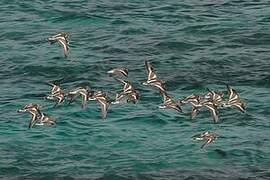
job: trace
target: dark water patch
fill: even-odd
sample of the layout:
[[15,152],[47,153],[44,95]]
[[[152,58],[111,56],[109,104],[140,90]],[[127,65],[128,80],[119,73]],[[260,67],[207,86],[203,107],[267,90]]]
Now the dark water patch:
[[255,33],[249,36],[246,36],[238,38],[232,40],[231,42],[236,43],[248,45],[256,45],[254,46],[260,45],[264,45],[269,44],[270,40],[270,36],[269,34],[259,33]]
[[265,16],[261,18],[260,22],[263,23],[268,23],[270,19],[270,16]]
[[161,9],[161,11],[172,12],[176,12],[174,11],[178,10],[178,8],[176,4],[165,4],[167,5],[156,6],[158,7],[149,8],[150,11],[155,11],[159,12]]
[[197,43],[203,46],[213,46],[218,43],[214,40],[210,39],[205,39],[203,40],[198,40]]
[[110,48],[110,46],[108,45],[104,45],[102,46],[98,46],[91,48],[94,50],[101,50]]
[[164,51],[164,50],[171,51],[183,51],[190,50],[196,48],[196,45],[194,44],[182,42],[161,42],[159,43],[158,43],[154,46],[157,48]]
[[239,179],[243,178],[244,179],[249,177],[253,177],[254,178],[255,176],[250,175],[251,173],[244,175],[245,174],[240,174],[234,170],[231,169],[231,170],[226,169],[226,170],[227,171],[223,170],[204,169],[201,170],[194,171],[186,170],[163,170],[159,172],[148,172],[140,174],[141,175],[139,177],[143,178],[156,179],[176,179],[174,178],[180,179],[184,179],[188,180],[193,179],[213,179],[217,178],[228,179]]
[[45,93],[41,93],[43,94],[25,94],[19,98],[25,99],[34,98],[35,99],[36,98],[40,98],[38,99],[43,98],[44,100],[47,94]]
[[121,34],[126,35],[134,35],[145,34],[147,30],[143,28],[138,29],[136,28],[128,28],[130,29],[125,29],[121,31]]
[[[26,73],[26,74],[28,77],[33,76],[37,77],[40,76],[45,77],[48,79],[52,79],[63,78],[67,79],[68,82],[70,80],[68,79],[73,79],[73,77],[79,77],[86,78],[82,76],[85,74],[83,73],[93,72],[98,74],[99,75],[101,74],[96,71],[98,69],[104,69],[104,65],[103,64],[91,66],[80,64],[82,65],[70,66],[38,66],[32,65],[21,67],[23,68],[19,71]],[[92,78],[96,79],[99,76],[93,76],[92,74]],[[102,70],[103,73],[107,72],[104,70]],[[91,71],[94,69],[95,69],[95,71]]]
[[62,15],[58,17],[53,19],[53,22],[56,23],[62,22],[65,21],[75,21],[76,23],[81,22],[93,21],[93,19],[91,15],[85,14],[79,14],[76,12],[61,12],[61,11],[58,13]]
[[270,75],[266,75],[266,76],[261,78],[255,82],[256,84],[256,86],[265,87],[269,88],[270,86]]
[[189,26],[182,29],[182,31],[183,31],[188,34],[193,34],[197,36],[200,35],[209,35],[211,37],[212,35],[216,35],[223,34],[232,33],[236,31],[237,30],[231,27],[221,27],[216,24],[202,24],[204,25],[199,25]]
[[15,31],[11,32],[8,32],[3,34],[3,32],[0,37],[5,40],[8,40],[6,39],[16,41],[22,40],[24,40],[27,38],[25,37],[27,34],[27,32]]
[[215,149],[215,151],[220,157],[225,158],[227,157],[227,155],[226,151],[224,151],[220,149]]
[[103,54],[104,53],[111,54],[126,54],[129,52],[127,51],[122,48],[109,47],[109,48],[102,49]]
[[116,19],[118,20],[112,20],[111,24],[112,23],[114,25],[125,25],[131,22],[129,22],[129,21],[121,19]]

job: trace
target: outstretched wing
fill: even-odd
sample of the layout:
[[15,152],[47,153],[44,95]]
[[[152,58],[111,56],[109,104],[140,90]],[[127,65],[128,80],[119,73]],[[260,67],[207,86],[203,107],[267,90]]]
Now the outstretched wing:
[[228,103],[234,103],[240,100],[240,97],[236,91],[228,85],[227,84],[227,88],[229,93],[229,98]]
[[197,108],[193,106],[192,108],[191,115],[191,119],[193,119],[197,116],[199,112],[199,108]]
[[86,107],[86,106],[88,99],[88,94],[81,94],[82,98],[82,105],[81,105],[84,110]]
[[149,84],[157,88],[162,92],[165,92],[166,90],[166,88],[164,82],[163,82],[159,80],[155,81],[154,81]]
[[[217,135],[213,133],[207,135],[209,136],[205,138],[204,137],[205,143],[200,147],[203,148],[209,144],[213,142],[214,142],[217,137]],[[206,131],[205,135],[207,133]]]
[[68,43],[67,42],[65,38],[63,36],[62,38],[58,38],[60,39],[58,40],[61,45],[62,45],[64,49],[64,53],[66,57],[67,56],[69,49]]
[[111,76],[113,74],[122,76],[127,77],[128,77],[128,69],[124,67],[119,67],[121,68],[116,68],[111,70],[106,73],[109,73]]
[[246,111],[245,107],[246,109],[245,104],[244,102],[238,102],[240,103],[236,103],[232,105],[236,107],[243,113],[247,112]]
[[46,115],[45,115],[42,120],[42,123],[49,124],[47,125],[52,125],[56,124],[55,119],[53,119],[50,117]]
[[124,85],[123,90],[124,93],[129,93],[133,91],[134,89],[130,82],[117,78],[115,78],[116,80]]
[[45,83],[51,86],[52,86],[51,92],[51,96],[52,95],[59,93],[61,90],[61,89],[59,85],[61,83],[54,81],[56,82],[47,82]]
[[206,96],[210,96],[210,99],[217,102],[221,102],[222,101],[223,93],[224,92],[214,91],[213,91],[208,88],[206,89],[209,91],[206,95]]
[[32,114],[32,117],[30,121],[29,122],[29,126],[27,127],[32,128],[36,122],[37,116],[36,114]]
[[168,95],[166,91],[164,91],[160,90],[160,92],[163,97],[163,99],[164,103],[168,102],[172,100],[170,96]]
[[120,72],[123,76],[128,77],[128,69],[123,67],[124,68],[119,68],[115,70],[119,71],[119,74]]
[[102,118],[105,119],[106,119],[107,115],[108,108],[110,104],[105,97],[100,97],[97,99],[100,104],[102,113]]
[[117,104],[126,103],[128,98],[126,93],[125,95],[122,91],[121,93],[117,94],[119,93],[116,94],[115,102],[113,102],[113,104]]
[[201,147],[201,149],[202,149],[212,142],[212,139],[210,138],[207,140],[206,141]]
[[172,104],[174,105],[170,105],[170,107],[180,113],[182,113],[182,111],[181,107],[177,104]]
[[207,102],[203,104],[204,106],[208,108],[208,109],[211,113],[213,119],[215,123],[217,123],[219,119],[218,115],[217,108],[212,102]]
[[148,81],[151,81],[157,79],[157,77],[156,73],[154,69],[150,63],[151,62],[145,61],[145,66],[148,72]]

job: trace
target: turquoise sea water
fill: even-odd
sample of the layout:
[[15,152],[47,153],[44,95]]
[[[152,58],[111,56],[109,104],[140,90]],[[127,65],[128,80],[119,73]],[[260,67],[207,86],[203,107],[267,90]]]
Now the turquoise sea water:
[[[270,1],[244,1],[238,0],[202,1],[188,0],[184,1],[170,0],[141,1],[135,0],[99,1],[37,0],[33,1],[1,0],[0,5],[0,103],[0,179],[167,179],[266,179],[270,177],[270,60]],[[144,60],[150,60],[156,69],[160,78],[166,82],[169,94],[176,99],[195,93],[205,92],[206,88],[226,90],[226,83],[234,87],[248,104],[246,114],[241,114],[235,109],[220,110],[220,123],[214,124],[208,112],[203,112],[194,120],[190,120],[189,115],[190,107],[185,105],[183,114],[157,109],[162,102],[159,92],[140,85],[146,78]],[[80,84],[86,84],[95,90],[103,89],[112,95],[122,87],[107,75],[106,71],[119,66],[127,66],[130,70],[129,79],[141,93],[141,100],[135,105],[110,106],[107,120],[101,120],[99,105],[90,101],[86,110],[81,110],[79,102],[53,108],[53,103],[43,98],[50,92],[50,87],[44,82],[64,78],[62,85],[64,89],[69,90]],[[16,110],[31,102],[43,105],[43,111],[57,119],[57,125],[52,127],[38,126],[28,130],[29,114],[17,114]],[[64,58],[62,48],[57,45],[49,45],[46,38],[60,31],[70,32],[70,57]],[[218,133],[219,138],[205,149],[200,149],[201,142],[192,141],[190,136],[208,130]]]

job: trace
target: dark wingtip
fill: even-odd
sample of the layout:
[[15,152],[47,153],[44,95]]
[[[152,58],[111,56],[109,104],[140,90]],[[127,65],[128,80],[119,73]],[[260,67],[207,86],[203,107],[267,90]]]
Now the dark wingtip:
[[244,106],[242,106],[242,109],[239,108],[242,113],[246,113],[246,107]]
[[206,145],[204,144],[199,148],[204,149]]
[[63,77],[57,80],[54,80],[48,81],[45,83],[52,86],[55,85],[60,86],[60,82],[61,82],[66,78]]
[[210,92],[212,91],[207,87],[206,90]]
[[145,64],[146,69],[150,63],[148,60],[145,60],[144,62]]
[[126,74],[123,76],[128,77],[129,71],[126,67],[124,70]]
[[46,85],[53,86],[54,84],[53,83],[49,81],[50,82],[45,82]]

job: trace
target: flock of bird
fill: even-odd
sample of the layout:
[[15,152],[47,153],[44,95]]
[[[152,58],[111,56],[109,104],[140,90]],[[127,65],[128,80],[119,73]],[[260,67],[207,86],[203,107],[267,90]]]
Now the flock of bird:
[[[183,99],[175,100],[169,95],[164,81],[159,79],[155,70],[151,63],[149,61],[145,61],[145,66],[148,76],[146,81],[141,85],[150,86],[159,91],[163,99],[163,104],[158,107],[161,109],[170,109],[174,110],[178,113],[182,113],[182,106],[189,103],[192,107],[190,118],[193,119],[199,114],[199,112],[205,109],[210,111],[214,122],[216,123],[219,121],[218,110],[220,108],[235,107],[243,113],[245,112],[246,104],[240,97],[236,90],[227,85],[227,98],[225,98],[225,93],[222,91],[218,91],[207,89],[208,92],[200,94],[193,94]],[[136,104],[140,97],[139,93],[129,81],[125,80],[128,75],[128,69],[124,67],[119,67],[108,71],[108,74],[118,82],[122,84],[123,88],[120,92],[116,93],[114,101],[109,100],[108,93],[101,91],[93,91],[87,86],[80,86],[66,93],[60,86],[60,82],[47,82],[52,88],[50,94],[45,98],[49,100],[55,101],[54,108],[62,104],[66,99],[69,104],[74,102],[79,96],[81,99],[81,107],[85,109],[88,101],[96,101],[100,104],[103,120],[107,117],[108,108],[112,104],[119,104],[132,103]],[[29,112],[32,116],[29,123],[29,128],[31,128],[35,125],[53,125],[56,123],[55,119],[42,112],[42,105],[31,103],[16,111],[19,112]],[[53,44],[57,42],[63,46],[65,58],[68,54],[69,50],[69,40],[68,42],[69,34],[62,32],[48,38],[49,43]],[[201,140],[205,142],[201,147],[202,148],[214,141],[217,137],[217,134],[207,131],[193,136],[193,140]]]

